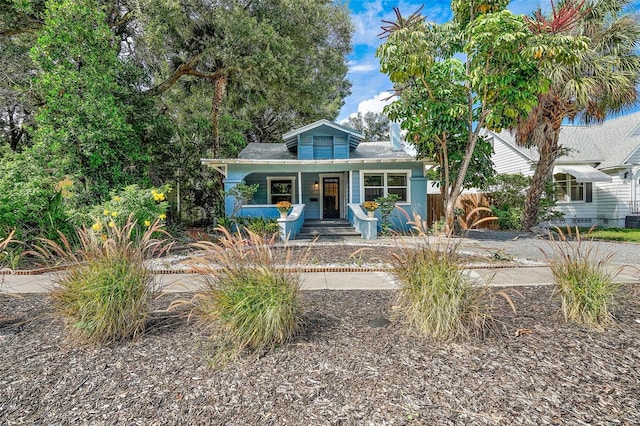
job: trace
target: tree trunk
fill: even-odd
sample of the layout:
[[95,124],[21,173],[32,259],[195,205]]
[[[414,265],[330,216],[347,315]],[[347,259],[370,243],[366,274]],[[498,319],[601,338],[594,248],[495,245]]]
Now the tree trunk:
[[547,182],[552,173],[554,163],[558,155],[557,137],[555,143],[551,142],[540,147],[539,152],[540,157],[534,173],[532,183],[526,195],[522,224],[523,228],[528,230],[538,224],[539,204]]
[[532,184],[527,193],[522,221],[523,228],[528,230],[538,224],[539,203],[545,188],[545,184],[552,174],[554,162],[560,154],[561,148],[558,144],[562,121],[571,106],[562,101],[561,98],[552,93],[539,96],[539,105],[528,115],[527,120],[518,127],[517,142],[521,145],[538,147],[539,160],[534,173]]
[[217,158],[220,154],[220,145],[219,124],[220,110],[226,91],[227,80],[228,78],[226,74],[223,74],[215,77],[214,81],[215,87],[212,102],[211,120],[212,132],[213,158]]

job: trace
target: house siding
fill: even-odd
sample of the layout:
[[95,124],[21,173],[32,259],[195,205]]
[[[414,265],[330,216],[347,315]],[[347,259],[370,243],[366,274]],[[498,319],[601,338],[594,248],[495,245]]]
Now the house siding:
[[499,174],[516,174],[520,173],[526,176],[532,176],[534,171],[531,160],[527,159],[519,152],[510,145],[497,137],[493,137],[493,146],[494,152],[492,156],[492,160],[494,164],[496,172]]
[[624,227],[624,217],[629,213],[629,204],[631,200],[631,186],[630,182],[624,182],[617,172],[608,173],[611,177],[613,181],[594,184],[597,189],[598,199],[598,207],[597,216],[599,225],[611,227]]
[[[298,159],[304,160],[323,159],[349,159],[349,137],[345,133],[327,126],[322,126],[301,134],[298,139]],[[331,137],[331,141],[326,139]]]

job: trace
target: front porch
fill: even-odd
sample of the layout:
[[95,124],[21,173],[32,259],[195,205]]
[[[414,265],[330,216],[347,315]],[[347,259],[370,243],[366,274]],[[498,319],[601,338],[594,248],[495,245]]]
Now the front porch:
[[349,204],[347,218],[337,218],[323,219],[307,218],[306,213],[306,206],[302,204],[294,204],[286,216],[282,217],[274,205],[243,205],[237,210],[237,215],[241,217],[260,217],[274,219],[278,221],[280,240],[287,241],[303,238],[308,239],[323,236],[359,237],[364,239],[373,240],[377,238],[378,230],[378,218],[367,216],[359,204]]

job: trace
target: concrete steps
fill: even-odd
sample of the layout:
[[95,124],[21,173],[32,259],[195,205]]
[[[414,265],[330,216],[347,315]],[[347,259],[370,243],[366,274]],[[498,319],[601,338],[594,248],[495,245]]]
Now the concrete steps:
[[307,239],[313,239],[317,238],[324,239],[341,239],[347,237],[360,237],[360,235],[348,221],[344,219],[332,219],[316,220],[312,219],[310,220],[306,220],[300,233],[296,234],[296,240]]

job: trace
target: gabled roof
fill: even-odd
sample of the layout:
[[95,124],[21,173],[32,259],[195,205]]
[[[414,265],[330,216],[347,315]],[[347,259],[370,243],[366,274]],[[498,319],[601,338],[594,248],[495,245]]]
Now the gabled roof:
[[297,144],[297,139],[299,135],[315,129],[324,126],[346,133],[350,136],[350,150],[354,150],[364,138],[363,134],[356,130],[324,119],[315,122],[290,131],[284,134],[282,137],[288,149],[295,151]]
[[[270,143],[250,143],[238,154],[238,159],[245,160],[297,160],[297,156],[288,150],[286,144]],[[415,158],[404,150],[399,151],[393,150],[390,142],[367,142],[359,145],[357,150],[352,152],[350,159],[359,159],[363,160],[367,159],[376,160],[391,159],[412,161]],[[299,160],[302,162],[310,160]]]
[[[640,112],[638,112],[608,120],[601,124],[586,126],[563,126],[560,133],[559,144],[568,150],[567,154],[559,158],[555,163],[560,164],[591,164],[600,169],[614,168],[624,166],[633,154],[640,149]],[[503,131],[495,135],[533,161],[537,161],[538,156],[536,151],[516,146],[514,135],[507,131]]]
[[507,145],[514,151],[527,160],[534,162],[536,162],[539,158],[538,152],[536,150],[524,147],[518,146],[515,141],[515,137],[511,133],[510,131],[505,129],[498,133],[492,132],[488,133],[493,135],[497,137],[501,140]]

